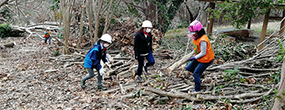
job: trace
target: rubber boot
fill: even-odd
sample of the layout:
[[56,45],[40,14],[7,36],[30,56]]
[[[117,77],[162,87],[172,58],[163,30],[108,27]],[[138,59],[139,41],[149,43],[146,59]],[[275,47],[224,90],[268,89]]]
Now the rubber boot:
[[98,85],[97,87],[99,88],[97,89],[106,90],[108,89],[102,85]]
[[86,88],[85,83],[85,82],[82,78],[81,80],[81,85],[82,89],[85,89]]

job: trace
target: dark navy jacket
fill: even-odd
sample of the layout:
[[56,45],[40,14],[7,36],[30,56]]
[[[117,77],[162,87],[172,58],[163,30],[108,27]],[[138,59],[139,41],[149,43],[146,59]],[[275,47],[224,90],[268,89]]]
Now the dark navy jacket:
[[103,62],[107,62],[106,57],[106,48],[102,47],[100,44],[100,42],[99,42],[95,44],[94,45],[87,53],[84,60],[84,67],[89,68],[95,68],[99,70],[100,68],[101,70],[100,60],[103,60]]
[[152,50],[152,35],[151,33],[147,33],[150,35],[147,37],[145,37],[145,33],[144,35],[143,30],[139,31],[135,36],[134,43],[134,47],[135,55],[137,56],[141,54],[145,54],[151,52]]

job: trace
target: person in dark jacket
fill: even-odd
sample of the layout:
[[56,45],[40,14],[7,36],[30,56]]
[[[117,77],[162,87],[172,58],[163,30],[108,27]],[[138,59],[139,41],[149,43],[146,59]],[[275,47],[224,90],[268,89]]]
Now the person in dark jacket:
[[81,80],[81,86],[83,89],[86,88],[85,83],[85,81],[94,77],[95,76],[94,73],[93,69],[95,68],[97,70],[98,74],[97,78],[98,82],[97,87],[99,88],[97,89],[107,90],[107,88],[102,85],[102,75],[106,73],[103,70],[101,64],[100,66],[100,61],[101,59],[104,63],[105,61],[105,65],[109,65],[106,63],[108,63],[106,59],[106,49],[112,42],[112,38],[109,34],[105,34],[101,36],[101,37],[98,41],[87,53],[84,60],[84,67],[88,69],[87,70],[89,74],[82,79]]
[[[138,83],[141,83],[142,81],[142,76],[141,78],[143,68],[145,72],[148,73],[147,68],[149,66],[153,65],[155,62],[152,52],[152,36],[151,31],[152,27],[153,27],[151,22],[147,20],[145,20],[142,24],[142,28],[136,33],[134,41],[134,47],[135,57],[138,61],[138,67],[136,72],[135,77]],[[146,58],[148,62],[146,63],[144,63],[144,59]]]

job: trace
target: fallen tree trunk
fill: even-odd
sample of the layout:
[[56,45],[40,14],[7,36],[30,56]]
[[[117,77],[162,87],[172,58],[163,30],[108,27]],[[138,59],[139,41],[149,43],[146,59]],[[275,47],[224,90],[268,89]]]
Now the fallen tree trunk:
[[14,47],[15,43],[14,42],[10,42],[10,43],[3,44],[4,47]]
[[170,92],[166,92],[161,90],[148,87],[144,87],[145,90],[148,91],[155,93],[159,95],[172,97],[177,98],[185,98],[189,100],[196,101],[203,101],[200,99],[198,99],[187,94],[188,93],[184,93],[178,92],[180,93]]
[[174,63],[174,64],[167,68],[168,72],[170,72],[170,73],[184,63],[194,55],[194,51],[192,51],[192,52],[184,56],[178,61]]
[[0,5],[1,8],[3,5],[8,3],[8,0],[3,1]]

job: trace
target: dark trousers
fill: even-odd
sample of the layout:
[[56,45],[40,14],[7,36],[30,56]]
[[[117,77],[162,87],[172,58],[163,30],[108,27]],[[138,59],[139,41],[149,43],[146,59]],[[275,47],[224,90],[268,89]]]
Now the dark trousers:
[[202,74],[206,69],[206,68],[212,64],[213,60],[208,63],[201,63],[196,60],[198,59],[196,59],[192,61],[187,65],[186,70],[187,70],[193,73],[194,80],[195,84],[195,90],[193,91],[200,91],[201,89],[201,82],[200,78]]
[[[89,74],[85,76],[82,80],[85,82],[85,81],[94,77],[95,75],[93,69],[94,68],[87,68],[87,70]],[[102,77],[99,71],[99,69],[96,69],[98,73],[97,78],[98,82],[97,85],[102,85]]]
[[45,40],[44,40],[46,44],[48,39],[50,45],[51,41],[51,37],[45,37]]
[[146,63],[146,67],[153,65],[155,62],[152,52],[151,52],[146,56],[140,56],[139,54],[137,61],[138,59],[138,66],[137,70],[136,75],[141,76],[142,75],[142,71],[144,64],[144,59],[146,58],[148,62]]

